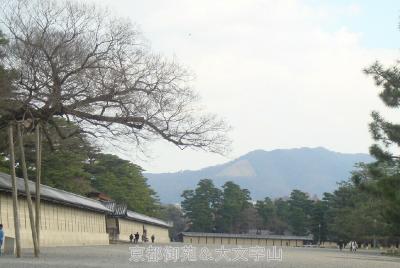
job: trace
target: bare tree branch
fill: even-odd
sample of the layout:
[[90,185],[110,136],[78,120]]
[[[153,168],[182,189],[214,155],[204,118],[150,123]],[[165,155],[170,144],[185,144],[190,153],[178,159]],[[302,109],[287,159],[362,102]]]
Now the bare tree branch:
[[[182,148],[193,147],[219,153],[225,152],[230,145],[226,135],[229,128],[224,121],[204,112],[198,104],[198,97],[191,87],[192,77],[187,70],[175,62],[153,54],[149,49],[139,31],[128,21],[112,17],[109,13],[94,6],[66,1],[40,0],[15,0],[11,2],[0,0],[4,8],[1,17],[1,24],[10,40],[7,49],[6,67],[18,71],[20,78],[14,85],[15,89],[9,99],[17,104],[11,109],[1,111],[0,126],[6,125],[7,120],[17,120],[29,111],[34,120],[39,119],[43,122],[51,122],[51,118],[59,116],[68,118],[79,124],[82,129],[103,138],[112,137],[123,140],[130,138],[138,146],[156,138],[162,138]],[[65,135],[58,130],[61,136]]]

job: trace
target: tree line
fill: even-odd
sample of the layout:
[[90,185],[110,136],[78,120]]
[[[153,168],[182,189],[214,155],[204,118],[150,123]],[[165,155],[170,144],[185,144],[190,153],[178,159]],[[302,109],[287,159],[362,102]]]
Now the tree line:
[[202,232],[241,233],[268,231],[269,234],[306,236],[312,235],[315,243],[327,241],[348,241],[353,240],[372,245],[377,241],[382,244],[397,243],[399,237],[396,232],[397,224],[386,219],[381,212],[387,210],[383,200],[373,196],[359,188],[352,178],[347,181],[341,182],[333,193],[324,193],[322,198],[312,197],[309,194],[296,189],[292,191],[288,197],[274,198],[267,197],[263,200],[251,201],[250,192],[231,181],[226,182],[220,189],[214,185],[212,180],[208,179],[200,180],[195,190],[187,190],[182,193],[183,200],[181,204],[184,214],[188,223],[187,227],[189,231]]

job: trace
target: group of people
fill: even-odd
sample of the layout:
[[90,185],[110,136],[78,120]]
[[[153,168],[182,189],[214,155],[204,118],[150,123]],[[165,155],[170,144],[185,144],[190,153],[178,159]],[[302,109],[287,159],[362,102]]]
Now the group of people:
[[[358,248],[358,245],[356,241],[351,241],[347,244],[348,246],[350,251],[352,252],[356,252]],[[341,241],[339,241],[338,244],[340,251],[342,251],[342,249],[346,247],[346,246],[345,242]]]
[[356,241],[350,241],[349,243],[350,251],[352,252],[356,252],[358,248],[358,245]]
[[[139,234],[137,231],[135,234],[130,234],[129,239],[131,244],[132,243],[137,244],[139,240],[140,235]],[[148,242],[148,240],[146,232],[145,231],[142,235],[142,242]],[[153,243],[155,242],[155,238],[154,233],[151,237],[151,242]]]
[[[138,243],[139,239],[139,233],[137,232],[133,235],[134,234],[130,234],[129,238],[130,242],[135,244]],[[143,240],[143,235],[142,238]]]
[[[348,246],[350,251],[352,252],[356,252],[358,248],[358,245],[356,241],[351,241],[346,245]],[[342,249],[346,247],[346,246],[345,242],[341,241],[339,241],[338,244],[340,251],[342,251]]]

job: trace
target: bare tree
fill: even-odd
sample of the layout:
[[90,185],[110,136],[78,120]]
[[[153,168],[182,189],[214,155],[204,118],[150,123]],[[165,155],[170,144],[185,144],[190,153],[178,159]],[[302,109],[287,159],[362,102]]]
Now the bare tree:
[[191,86],[191,74],[178,64],[161,56],[152,54],[142,36],[129,21],[112,17],[108,12],[95,7],[68,1],[36,0],[31,1],[15,0],[8,4],[4,0],[3,7],[2,24],[9,39],[6,66],[11,69],[18,70],[20,75],[11,98],[15,103],[12,108],[1,112],[7,114],[0,119],[0,126],[11,120],[31,117],[36,121],[46,122],[55,126],[61,136],[66,137],[75,133],[63,133],[62,129],[57,128],[54,116],[61,116],[78,123],[84,131],[96,137],[126,140],[131,137],[137,146],[155,138],[162,138],[182,148],[194,147],[217,153],[224,152],[227,148],[228,140],[226,136],[227,125],[214,115],[204,113],[198,103],[198,98]]

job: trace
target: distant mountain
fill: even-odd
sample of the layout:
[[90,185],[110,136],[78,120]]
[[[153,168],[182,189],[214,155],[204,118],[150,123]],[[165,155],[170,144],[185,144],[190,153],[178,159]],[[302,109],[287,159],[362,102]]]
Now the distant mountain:
[[334,152],[321,147],[316,148],[281,149],[269,151],[259,150],[252,151],[232,161],[219,165],[209,167],[194,171],[189,170],[172,173],[162,173],[158,174],[150,173],[145,174],[151,187],[158,193],[162,203],[175,203],[180,202],[182,192],[187,189],[194,189],[199,180],[205,178],[211,178],[217,186],[222,186],[226,181],[231,180],[238,184],[243,188],[250,190],[252,198],[256,200],[262,199],[267,196],[272,197],[288,196],[293,189],[299,189],[308,193],[320,195],[324,192],[332,192],[336,187],[338,182],[348,179],[357,162],[370,162],[374,159],[369,154],[351,154]]

